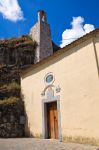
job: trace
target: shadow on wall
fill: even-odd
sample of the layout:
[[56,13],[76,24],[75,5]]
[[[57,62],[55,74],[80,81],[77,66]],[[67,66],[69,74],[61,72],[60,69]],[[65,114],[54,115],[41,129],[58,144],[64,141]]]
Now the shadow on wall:
[[0,137],[3,138],[11,138],[24,137],[24,122],[23,124],[24,118],[24,108],[23,104],[24,106],[23,102],[20,101],[22,100],[20,100],[16,101],[14,103],[14,100],[12,104],[12,102],[7,103],[9,102],[3,103],[5,104],[0,104]]
[[[24,109],[25,121],[25,137],[34,137],[32,133],[31,135],[31,133],[28,120],[28,116],[26,112],[26,108],[24,103]],[[24,96],[21,92],[21,96],[23,102],[24,100]]]

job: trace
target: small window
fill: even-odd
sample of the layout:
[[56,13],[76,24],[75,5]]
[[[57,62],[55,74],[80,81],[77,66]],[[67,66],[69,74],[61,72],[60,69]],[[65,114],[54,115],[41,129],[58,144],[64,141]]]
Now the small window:
[[42,18],[42,22],[45,22],[44,15]]
[[46,82],[49,83],[53,81],[53,75],[48,75],[46,78]]
[[52,84],[54,80],[54,77],[52,73],[50,73],[46,75],[45,78],[45,82],[48,84]]

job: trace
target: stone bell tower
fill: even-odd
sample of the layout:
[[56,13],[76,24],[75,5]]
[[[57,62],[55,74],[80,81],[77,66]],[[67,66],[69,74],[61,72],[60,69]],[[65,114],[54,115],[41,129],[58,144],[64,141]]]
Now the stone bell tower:
[[31,28],[30,33],[31,36],[33,40],[37,41],[38,46],[37,47],[36,51],[35,52],[35,63],[36,63],[45,58],[53,54],[53,50],[51,37],[51,33],[49,24],[47,22],[46,14],[43,10],[39,10],[41,11],[38,11],[38,22]]

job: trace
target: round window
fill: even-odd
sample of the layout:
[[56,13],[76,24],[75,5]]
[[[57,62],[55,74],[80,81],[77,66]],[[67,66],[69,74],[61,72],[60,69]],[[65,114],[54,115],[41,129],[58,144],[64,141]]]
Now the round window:
[[48,75],[46,78],[46,82],[49,83],[53,81],[53,75]]
[[50,73],[45,76],[45,81],[47,84],[51,84],[54,80],[54,76]]

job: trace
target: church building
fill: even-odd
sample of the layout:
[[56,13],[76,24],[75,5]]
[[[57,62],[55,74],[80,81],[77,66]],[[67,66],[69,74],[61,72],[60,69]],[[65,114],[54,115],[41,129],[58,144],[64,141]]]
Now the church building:
[[49,24],[47,22],[46,13],[43,11],[38,11],[38,22],[34,25],[30,31],[30,34],[33,39],[37,41],[38,45],[36,50],[36,54],[35,63],[29,67],[22,70],[21,75],[21,82],[22,94],[25,105],[26,115],[27,116],[26,123],[25,131],[27,136],[37,137],[47,139],[53,138],[53,139],[77,141],[78,139],[78,142],[83,140],[92,141],[93,139],[99,143],[99,28],[85,35],[77,40],[53,53],[53,52],[50,28]]

